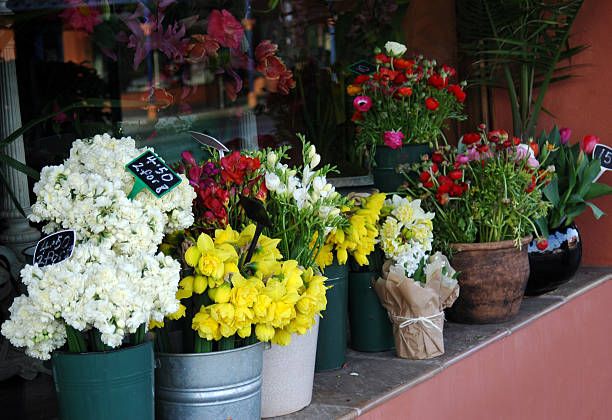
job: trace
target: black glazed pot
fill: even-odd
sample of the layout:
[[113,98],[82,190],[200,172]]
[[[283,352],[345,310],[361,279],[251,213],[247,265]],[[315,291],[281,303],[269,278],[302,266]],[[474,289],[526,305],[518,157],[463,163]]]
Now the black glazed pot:
[[582,255],[582,240],[576,224],[572,223],[567,227],[563,227],[555,230],[551,230],[548,239],[549,246],[544,252],[537,249],[535,239],[530,243],[528,252],[530,267],[530,274],[526,290],[524,295],[531,296],[539,295],[556,289],[561,285],[567,282],[576,272],[580,266]]

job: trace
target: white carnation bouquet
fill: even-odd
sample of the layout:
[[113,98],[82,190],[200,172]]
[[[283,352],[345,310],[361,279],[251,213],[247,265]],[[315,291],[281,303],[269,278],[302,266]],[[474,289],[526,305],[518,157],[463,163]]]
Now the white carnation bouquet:
[[386,258],[393,260],[390,271],[409,277],[422,272],[427,257],[432,249],[433,231],[432,221],[434,213],[425,211],[420,207],[421,200],[411,200],[394,195],[386,200],[382,210],[379,244],[384,253]]
[[125,165],[150,148],[137,149],[132,138],[115,139],[105,133],[88,140],[77,140],[72,147],[69,158],[61,165],[42,168],[40,181],[34,187],[37,199],[30,217],[35,222],[47,222],[43,230],[48,234],[60,229],[76,230],[77,241],[71,258],[50,266],[27,265],[21,272],[23,283],[28,287],[28,295],[17,297],[10,308],[11,318],[3,323],[1,331],[15,346],[26,347],[27,355],[48,360],[52,352],[67,343],[70,352],[103,351],[121,346],[132,333],[132,345],[143,342],[147,326],[151,320],[159,322],[167,315],[179,311],[179,303],[175,296],[180,278],[180,264],[175,260],[156,251],[165,234],[189,227],[193,223],[192,204],[196,194],[186,180],[160,199],[143,189],[133,200],[127,198],[135,178],[125,170]]

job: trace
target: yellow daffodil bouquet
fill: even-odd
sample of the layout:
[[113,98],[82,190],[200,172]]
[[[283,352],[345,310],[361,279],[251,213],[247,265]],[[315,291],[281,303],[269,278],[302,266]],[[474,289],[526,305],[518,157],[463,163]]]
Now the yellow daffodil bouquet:
[[322,269],[333,262],[334,253],[339,264],[345,264],[350,254],[359,266],[369,265],[368,257],[375,249],[379,230],[377,226],[386,197],[385,193],[367,194],[356,194],[352,193],[348,195],[349,203],[341,208],[340,216],[348,222],[333,229],[327,237],[326,241],[317,258],[317,263]]
[[[241,233],[228,226],[224,229],[217,229],[213,237],[203,233],[189,246],[184,246],[184,261],[192,273],[180,281],[177,297],[181,303],[179,310],[166,318],[173,319],[186,318],[188,328],[193,330],[193,334],[185,334],[183,347],[186,352],[205,352],[226,350],[251,344],[257,341],[268,341],[281,345],[289,344],[292,333],[304,334],[314,324],[314,315],[326,308],[324,277],[314,274],[312,268],[302,269],[296,260],[283,261],[278,246],[281,239],[273,239],[263,235],[259,237],[251,261],[244,263],[245,257],[255,234],[255,225],[249,225]],[[166,328],[159,323],[158,345],[162,351],[170,351]]]

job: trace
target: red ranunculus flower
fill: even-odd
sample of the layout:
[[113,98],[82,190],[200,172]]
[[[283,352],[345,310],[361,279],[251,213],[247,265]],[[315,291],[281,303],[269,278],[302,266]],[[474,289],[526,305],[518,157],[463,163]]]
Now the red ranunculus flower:
[[536,185],[534,182],[532,182],[527,186],[526,191],[528,193],[530,193],[535,189]]
[[427,181],[431,178],[431,174],[428,172],[422,172],[419,177],[422,182],[426,182]]
[[521,144],[521,139],[517,137],[513,137],[512,141],[514,146],[519,146],[517,145]]
[[438,173],[438,165],[435,163],[433,163],[432,168],[432,172],[434,173]]
[[[437,152],[434,152],[432,155],[432,161],[436,163],[441,163],[444,159],[442,154]],[[437,169],[436,171],[433,172],[437,172]]]
[[489,149],[489,145],[488,144],[484,144],[477,147],[478,152],[482,153],[486,153]]
[[428,109],[432,111],[435,111],[437,108],[438,110],[439,105],[438,101],[434,98],[433,97],[429,97],[425,100],[425,104]]
[[453,180],[457,180],[461,179],[463,175],[463,171],[459,169],[457,169],[452,171],[451,171],[448,176]]
[[412,89],[409,87],[400,87],[397,91],[398,95],[401,96],[408,96],[412,95]]
[[394,64],[394,68],[399,69],[411,69],[414,65],[414,61],[410,60],[403,59],[397,58],[398,59],[394,59],[393,64]]
[[434,187],[434,183],[431,181],[426,181],[428,182],[424,182],[423,185],[426,188],[432,188]]
[[370,79],[370,76],[366,75],[360,75],[356,77],[353,83],[357,85],[362,84]]
[[355,111],[351,119],[353,121],[360,121],[364,119],[362,112],[358,111]]
[[428,82],[430,86],[432,86],[438,89],[441,89],[445,87],[447,83],[447,80],[436,73],[434,73],[428,78]]
[[477,133],[468,133],[464,135],[462,140],[463,144],[467,145],[471,145],[476,143],[480,141],[481,140],[481,136]]
[[451,186],[450,193],[451,197],[459,197],[463,194],[464,190],[463,189],[460,185],[456,184],[452,184]]
[[375,59],[376,62],[380,64],[380,63],[385,64],[390,62],[390,57],[387,56],[383,54],[376,54]]
[[378,72],[380,79],[385,80],[393,81],[400,73],[397,71],[386,68],[380,68]]
[[405,83],[407,80],[405,74],[400,72],[396,77],[395,76],[394,82],[399,85]]
[[222,45],[232,48],[238,49],[241,43],[244,31],[242,25],[234,17],[231,13],[224,9],[225,10],[213,10],[208,18],[207,33]]

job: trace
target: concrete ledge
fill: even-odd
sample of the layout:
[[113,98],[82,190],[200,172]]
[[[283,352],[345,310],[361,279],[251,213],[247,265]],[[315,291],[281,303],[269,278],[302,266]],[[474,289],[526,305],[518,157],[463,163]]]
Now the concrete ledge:
[[[537,297],[525,298],[522,303],[520,312],[514,320],[502,324],[476,325],[458,324],[447,322],[444,331],[446,353],[438,358],[422,361],[395,358],[394,351],[375,353],[361,353],[348,349],[347,354],[347,363],[344,369],[316,374],[312,404],[303,410],[277,419],[351,419],[362,416],[366,418],[399,418],[390,416],[398,401],[407,400],[411,390],[417,386],[426,387],[430,380],[439,382],[449,368],[456,366],[461,367],[463,361],[467,363],[518,333],[524,331],[529,332],[532,324],[548,314],[554,314],[573,300],[596,288],[605,284],[612,276],[612,267],[582,267],[573,279],[555,291]],[[504,418],[485,416],[481,418]]]

